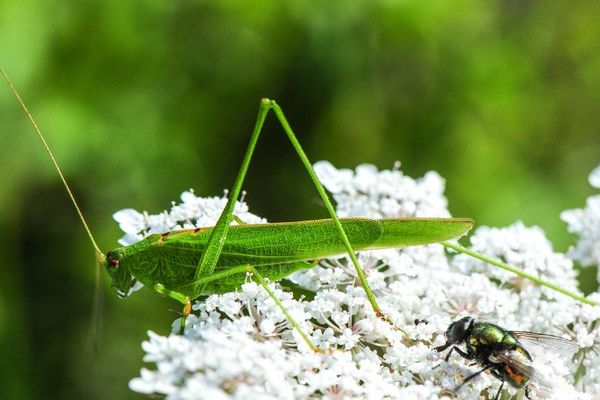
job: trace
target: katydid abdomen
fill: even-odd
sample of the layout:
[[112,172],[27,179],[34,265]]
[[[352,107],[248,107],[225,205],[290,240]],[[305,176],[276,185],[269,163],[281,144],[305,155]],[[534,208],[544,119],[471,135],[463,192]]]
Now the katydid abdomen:
[[[176,291],[192,298],[200,295],[230,291],[240,286],[246,279],[245,272],[235,273],[203,285],[201,292],[193,285],[197,266],[206,248],[212,228],[203,228],[175,231],[152,235],[130,246],[116,249],[107,254],[107,267],[113,281],[113,286],[122,297],[126,297],[131,287],[137,280],[150,287],[159,284],[170,290]],[[214,273],[220,273],[241,265],[250,265],[272,280],[279,280],[296,271],[311,266],[307,261],[345,254],[346,248],[332,219],[249,225],[237,225],[230,228]],[[438,242],[456,237],[466,232],[474,222],[469,219],[380,219],[351,218],[340,220],[352,246],[356,251],[404,247]],[[433,225],[438,229],[431,229]]]

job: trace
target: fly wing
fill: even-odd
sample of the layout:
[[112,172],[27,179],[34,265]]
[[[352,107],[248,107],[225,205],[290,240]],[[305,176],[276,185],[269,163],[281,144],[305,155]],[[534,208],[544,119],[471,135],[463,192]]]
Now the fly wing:
[[503,363],[507,365],[516,373],[520,375],[524,375],[530,378],[530,381],[534,382],[539,386],[543,388],[550,389],[552,388],[552,383],[544,378],[543,374],[538,371],[529,360],[513,351],[505,351],[505,352],[494,354],[490,357],[490,361],[497,363]]
[[546,352],[550,351],[562,357],[567,360],[571,360],[576,353],[580,350],[580,346],[576,343],[568,339],[562,337],[526,331],[511,331],[511,333],[527,351],[534,353]]

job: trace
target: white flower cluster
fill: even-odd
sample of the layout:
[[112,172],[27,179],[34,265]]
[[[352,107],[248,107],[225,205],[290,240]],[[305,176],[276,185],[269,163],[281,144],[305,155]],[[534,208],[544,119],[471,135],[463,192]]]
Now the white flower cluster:
[[[269,285],[286,308],[322,353],[311,351],[263,289],[249,278],[239,291],[210,297],[195,303],[193,314],[188,317],[183,335],[178,335],[180,320],[174,321],[171,334],[165,337],[149,331],[149,340],[143,343],[144,360],[154,366],[130,381],[130,388],[137,392],[164,396],[170,399],[385,399],[468,399],[493,398],[501,383],[489,373],[483,373],[456,391],[463,379],[481,368],[453,354],[448,363],[433,348],[445,343],[444,332],[450,323],[467,315],[510,329],[537,331],[571,338],[585,348],[575,377],[569,361],[551,353],[533,353],[542,379],[529,385],[531,398],[590,399],[600,397],[600,338],[596,325],[600,315],[600,308],[581,304],[567,297],[461,255],[448,254],[440,244],[395,250],[375,251],[359,254],[359,261],[385,315],[393,321],[393,325],[375,316],[351,264],[346,258],[324,259],[314,268],[296,273],[286,281]],[[448,216],[442,178],[433,172],[416,181],[397,170],[379,172],[372,166],[359,166],[356,171],[336,170],[330,163],[322,162],[314,165],[319,177],[337,201],[338,214],[374,217]],[[572,291],[577,291],[576,272],[567,256],[555,252],[540,228],[527,228],[518,223],[503,229],[479,228],[472,239],[472,249],[503,260]],[[127,212],[115,216],[125,232],[124,244],[156,231],[164,220],[169,229],[197,224],[200,219],[209,226],[215,222],[224,204],[224,199],[200,199],[187,192],[182,197],[184,203],[159,216]],[[235,213],[245,222],[254,218],[242,202]],[[303,295],[294,297],[286,286],[303,289]],[[395,326],[408,332],[408,340]],[[589,298],[600,302],[598,293]],[[511,395],[517,391],[504,385]],[[553,382],[548,388],[542,381]]]
[[[579,238],[577,245],[569,252],[569,256],[573,259],[580,262],[582,266],[600,266],[600,195],[596,195],[588,197],[585,209],[576,209],[566,210],[561,213],[561,219],[568,224],[568,231],[576,234]],[[600,188],[600,165],[592,171],[589,177],[589,181],[592,186],[596,188]],[[599,270],[598,280],[600,283],[600,268]]]
[[[113,216],[120,228],[126,234],[118,241],[121,245],[126,246],[134,243],[151,234],[175,230],[211,226],[215,224],[227,202],[227,192],[221,197],[212,197],[202,198],[195,195],[193,189],[182,193],[180,197],[182,202],[180,204],[172,203],[171,211],[165,211],[156,215],[150,215],[145,211],[141,213],[133,209],[126,209],[116,212]],[[242,201],[237,201],[233,214],[245,223],[265,223],[266,220],[248,212],[248,205]]]
[[340,217],[361,216],[370,216],[374,218],[397,217],[450,217],[447,207],[447,200],[444,195],[445,181],[439,174],[433,171],[426,173],[424,177],[416,180],[405,175],[397,168],[390,170],[378,171],[374,165],[368,164],[363,164],[357,167],[355,172],[349,169],[337,169],[330,163],[326,161],[321,161],[314,164],[314,169],[319,179],[322,183],[333,196],[337,206],[337,212]]

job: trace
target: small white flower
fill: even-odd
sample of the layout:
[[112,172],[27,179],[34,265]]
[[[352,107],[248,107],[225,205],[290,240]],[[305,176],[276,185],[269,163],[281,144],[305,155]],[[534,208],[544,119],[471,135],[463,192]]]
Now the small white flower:
[[276,326],[274,321],[271,319],[265,318],[267,319],[263,319],[260,323],[260,332],[266,335],[272,334],[275,330]]
[[145,219],[144,215],[140,213],[133,209],[130,208],[121,210],[113,214],[113,219],[119,224],[119,228],[126,233],[136,234],[141,231],[145,228]]
[[353,329],[345,328],[342,333],[337,339],[337,343],[342,346],[343,346],[345,350],[349,350],[353,348],[359,341],[360,340],[360,336],[356,334],[351,330]]
[[335,344],[336,340],[333,329],[328,328],[323,331],[318,330],[313,333],[314,342],[317,347],[322,350],[327,350],[333,344]]
[[331,318],[335,323],[336,325],[341,326],[347,325],[350,320],[350,314],[346,311],[334,310],[331,314]]

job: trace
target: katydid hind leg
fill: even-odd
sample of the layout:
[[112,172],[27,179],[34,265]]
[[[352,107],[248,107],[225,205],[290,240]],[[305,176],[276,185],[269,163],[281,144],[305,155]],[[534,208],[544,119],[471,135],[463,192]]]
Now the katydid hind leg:
[[333,220],[350,258],[355,268],[361,284],[374,311],[380,317],[385,318],[368,284],[364,273],[358,261],[345,231],[325,190],[314,171],[311,163],[297,139],[282,110],[274,100],[262,99],[257,118],[247,149],[227,203],[208,240],[206,249],[199,262],[195,275],[196,280],[206,276],[211,276],[215,269],[227,235],[235,204],[240,194],[242,185],[267,115],[269,111],[273,110],[283,129],[309,175],[321,199],[324,203],[328,212]]
[[279,105],[274,101],[270,101],[273,110],[301,161],[310,177],[318,193],[335,225],[339,235],[354,266],[360,282],[373,309],[377,316],[387,320],[381,310],[372,291],[369,286],[364,273],[353,250],[347,235],[323,186],[317,176],[310,162]]

